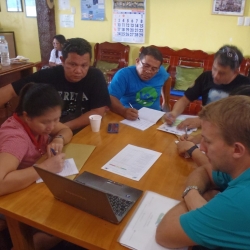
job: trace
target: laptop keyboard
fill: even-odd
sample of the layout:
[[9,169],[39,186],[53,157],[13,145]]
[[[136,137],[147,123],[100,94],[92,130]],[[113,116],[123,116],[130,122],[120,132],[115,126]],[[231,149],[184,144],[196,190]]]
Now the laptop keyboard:
[[107,194],[108,199],[114,212],[116,216],[123,216],[123,215],[128,209],[133,202],[132,201],[128,201],[117,196],[111,195],[112,194]]

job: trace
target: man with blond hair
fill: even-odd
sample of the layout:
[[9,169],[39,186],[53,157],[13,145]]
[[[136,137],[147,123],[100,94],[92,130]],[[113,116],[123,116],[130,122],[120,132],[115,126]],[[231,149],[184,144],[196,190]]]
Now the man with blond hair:
[[211,249],[250,249],[250,213],[249,213],[250,201],[249,197],[250,189],[250,98],[246,96],[230,96],[208,105],[203,108],[199,115],[202,127],[202,133],[201,150],[205,152],[209,160],[209,164],[200,167],[193,171],[187,179],[186,186],[182,196],[183,200],[166,214],[157,228],[156,236],[156,240],[159,244],[169,248],[174,248],[199,245]]

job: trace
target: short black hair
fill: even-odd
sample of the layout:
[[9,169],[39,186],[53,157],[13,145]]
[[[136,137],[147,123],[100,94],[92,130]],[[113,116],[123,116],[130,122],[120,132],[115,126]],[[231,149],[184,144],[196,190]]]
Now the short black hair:
[[153,57],[157,60],[160,61],[161,65],[163,62],[163,58],[162,54],[156,47],[152,46],[147,46],[149,47],[143,47],[143,48],[140,53],[139,55],[139,59],[141,60],[147,55],[149,55]]
[[214,59],[217,59],[218,64],[225,67],[228,66],[233,70],[236,70],[240,65],[244,58],[242,53],[236,46],[230,45],[223,45],[215,54]]
[[21,89],[19,102],[17,107],[16,110],[17,115],[21,116],[23,113],[25,111],[29,117],[37,117],[43,115],[48,109],[53,108],[58,106],[62,109],[63,105],[63,101],[56,89],[52,86],[48,84],[40,83],[28,83]]
[[64,59],[66,59],[68,57],[68,53],[75,53],[81,56],[87,53],[89,53],[90,57],[91,60],[92,56],[92,48],[89,42],[86,40],[82,38],[70,38],[72,39],[67,39],[63,47],[62,54]]

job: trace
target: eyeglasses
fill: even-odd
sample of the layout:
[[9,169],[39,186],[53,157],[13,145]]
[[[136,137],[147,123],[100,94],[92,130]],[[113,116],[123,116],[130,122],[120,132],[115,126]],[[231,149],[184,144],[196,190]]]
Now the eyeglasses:
[[227,57],[228,58],[237,63],[238,66],[239,64],[239,59],[238,55],[235,50],[232,49],[228,47],[226,47],[222,49],[221,48],[220,53],[226,53]]
[[160,70],[158,69],[160,68],[152,67],[148,64],[146,63],[144,63],[140,60],[141,65],[143,69],[143,70],[147,71],[151,71],[152,73],[156,73]]

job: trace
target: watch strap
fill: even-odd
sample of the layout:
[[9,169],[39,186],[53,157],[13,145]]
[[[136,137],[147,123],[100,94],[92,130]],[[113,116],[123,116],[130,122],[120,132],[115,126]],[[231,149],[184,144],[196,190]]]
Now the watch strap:
[[182,199],[183,198],[187,195],[190,190],[194,189],[198,191],[200,193],[201,193],[197,186],[190,186],[186,187],[186,188],[183,193],[182,195]]
[[64,136],[60,134],[58,136],[57,134],[54,138],[54,139],[57,138],[61,138],[63,141],[64,144]]
[[198,148],[198,147],[199,146],[195,145],[193,146],[185,152],[190,156],[188,157],[192,157],[192,154],[194,150]]

